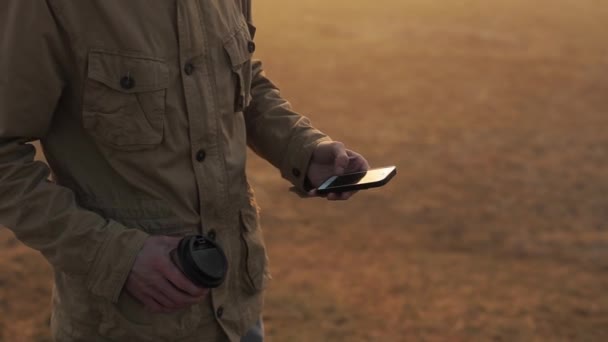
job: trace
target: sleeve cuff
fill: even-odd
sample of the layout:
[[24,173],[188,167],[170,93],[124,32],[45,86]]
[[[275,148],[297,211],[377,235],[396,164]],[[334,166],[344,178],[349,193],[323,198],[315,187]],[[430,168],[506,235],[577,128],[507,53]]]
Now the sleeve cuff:
[[119,296],[139,252],[142,248],[145,241],[149,236],[147,233],[136,229],[128,229],[114,221],[110,221],[107,227],[108,231],[108,236],[97,253],[94,264],[87,276],[87,288],[94,294],[105,298],[113,302],[117,302]]
[[293,139],[290,143],[287,149],[286,157],[283,162],[281,168],[281,172],[282,176],[293,184],[299,192],[306,192],[309,190],[306,186],[307,173],[313,152],[320,143],[327,141],[332,141],[329,137],[318,131],[314,130],[315,131],[302,137]]

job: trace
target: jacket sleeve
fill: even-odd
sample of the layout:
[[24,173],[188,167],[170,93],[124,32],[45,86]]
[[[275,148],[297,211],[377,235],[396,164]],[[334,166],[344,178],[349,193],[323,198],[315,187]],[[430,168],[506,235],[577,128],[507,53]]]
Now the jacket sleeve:
[[[307,191],[306,176],[312,154],[319,143],[332,140],[330,138],[312,126],[309,119],[293,111],[290,104],[281,97],[278,87],[269,80],[264,72],[261,61],[255,59],[252,63],[252,82],[251,89],[252,101],[245,111],[245,119],[247,130],[247,139],[249,147],[280,170],[282,176],[293,184],[300,191]],[[243,12],[253,39],[256,29],[253,23],[251,0],[241,0]]]
[[265,75],[260,61],[253,61],[252,100],[245,112],[248,145],[259,155],[267,160],[281,171],[281,175],[293,184],[301,191],[307,190],[305,186],[306,175],[312,153],[319,143],[330,140],[325,134],[312,127],[309,119],[293,111],[290,104],[281,97],[279,90]]
[[34,161],[35,149],[29,142],[44,137],[51,124],[53,115],[60,102],[62,92],[66,84],[65,77],[68,60],[68,46],[54,18],[54,13],[46,0],[3,0],[0,5],[0,72],[3,76],[0,80],[0,223],[13,231],[18,239],[28,246],[41,252],[57,271],[82,279],[91,292],[112,301],[117,300],[137,254],[148,236],[144,232],[127,228],[114,221],[107,220],[97,214],[78,207],[72,191],[47,180],[50,171],[44,163]]

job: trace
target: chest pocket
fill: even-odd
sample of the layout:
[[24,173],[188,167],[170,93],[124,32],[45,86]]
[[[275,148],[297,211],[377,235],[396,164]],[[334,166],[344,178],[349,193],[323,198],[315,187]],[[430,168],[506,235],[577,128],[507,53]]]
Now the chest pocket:
[[224,42],[224,48],[228,56],[236,82],[235,101],[235,112],[241,112],[250,104],[251,100],[252,70],[251,60],[252,56],[255,51],[255,45],[248,28],[243,20],[243,23],[235,33],[227,38]]
[[83,103],[83,124],[88,133],[99,142],[118,149],[129,150],[139,150],[154,147],[162,142],[164,125],[166,95],[169,79],[168,64],[158,59],[110,53],[101,51],[92,51],[89,55],[89,61],[87,77],[85,85]]

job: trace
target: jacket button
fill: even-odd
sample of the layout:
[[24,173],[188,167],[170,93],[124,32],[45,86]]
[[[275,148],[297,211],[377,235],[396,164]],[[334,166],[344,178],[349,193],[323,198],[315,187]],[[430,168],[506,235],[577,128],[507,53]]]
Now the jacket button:
[[216,238],[216,231],[214,230],[210,230],[207,235],[207,237],[211,240],[215,240]]
[[218,318],[221,318],[223,315],[224,310],[223,306],[221,306],[217,309],[216,314]]
[[255,42],[251,41],[249,41],[248,44],[248,49],[249,53],[254,53],[256,49],[256,45]]
[[203,162],[205,160],[206,156],[206,152],[202,149],[196,153],[196,160],[199,162]]
[[129,76],[125,76],[121,78],[120,82],[120,86],[124,89],[128,90],[134,88],[135,84],[135,80],[131,77]]
[[301,171],[299,169],[295,168],[292,170],[292,174],[296,177],[297,177],[297,178],[301,176]]
[[194,65],[191,63],[189,62],[185,64],[184,69],[184,73],[189,76],[193,74],[194,70]]

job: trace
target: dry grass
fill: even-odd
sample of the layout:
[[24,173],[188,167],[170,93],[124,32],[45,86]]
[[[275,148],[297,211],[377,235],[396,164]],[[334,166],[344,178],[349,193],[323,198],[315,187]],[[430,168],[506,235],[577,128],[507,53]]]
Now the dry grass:
[[[605,43],[605,24],[608,19],[608,3],[596,0],[525,1],[521,0],[468,0],[456,2],[420,0],[386,1],[333,1],[307,0],[289,4],[266,0],[256,0],[259,57],[265,60],[268,71],[299,110],[310,115],[317,126],[367,156],[373,165],[397,164],[400,175],[384,189],[365,192],[345,203],[300,199],[285,191],[288,186],[269,165],[255,157],[250,162],[250,177],[263,210],[263,220],[274,278],[267,295],[265,320],[269,341],[489,341],[608,341],[608,133],[608,47]],[[50,283],[49,269],[38,255],[17,244],[5,230],[0,233],[0,336],[9,341],[44,341]]]

